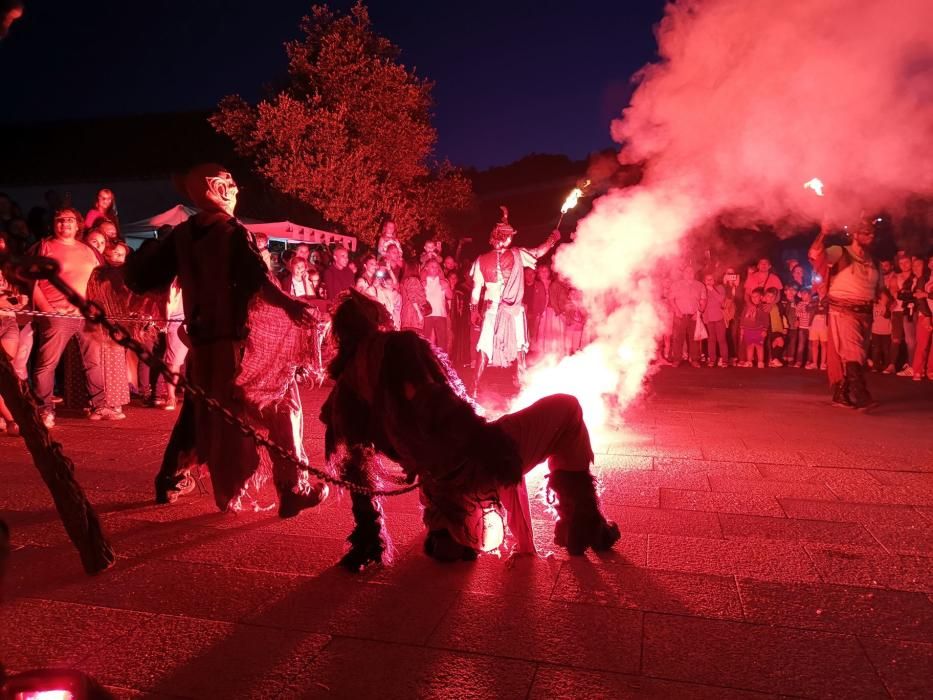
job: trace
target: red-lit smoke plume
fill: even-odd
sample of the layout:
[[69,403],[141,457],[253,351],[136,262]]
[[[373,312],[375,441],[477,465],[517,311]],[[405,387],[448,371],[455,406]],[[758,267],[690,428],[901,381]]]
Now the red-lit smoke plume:
[[[726,211],[732,220],[765,221],[781,226],[817,220],[825,209],[839,224],[854,219],[861,211],[896,210],[908,194],[933,192],[933,2],[926,0],[683,0],[670,3],[657,30],[660,60],[636,75],[639,85],[628,108],[612,126],[612,135],[621,145],[620,162],[645,164],[645,177],[638,187],[607,193],[579,225],[575,242],[558,251],[555,267],[584,293],[597,339],[580,356],[532,376],[521,404],[548,390],[567,390],[580,396],[591,420],[600,422],[605,409],[599,395],[612,395],[626,405],[640,390],[662,331],[657,274],[660,263],[678,254],[685,235]],[[825,183],[823,199],[801,185],[816,175]]]

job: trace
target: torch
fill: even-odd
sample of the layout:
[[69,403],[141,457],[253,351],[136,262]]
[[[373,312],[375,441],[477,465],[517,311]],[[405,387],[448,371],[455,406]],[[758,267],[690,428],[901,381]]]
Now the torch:
[[[829,228],[828,219],[824,210],[820,231],[812,245],[808,255],[814,263],[814,280],[822,280],[828,270],[825,262],[824,249],[824,240]],[[803,188],[812,190],[819,197],[824,197],[824,183],[818,178],[815,177],[803,184]],[[816,260],[821,260],[820,264],[816,264]]]
[[813,178],[805,183],[804,183],[803,187],[806,189],[811,189],[817,196],[822,197],[824,196],[823,190],[824,186],[823,182],[818,178]]
[[565,200],[560,210],[560,216],[555,229],[559,229],[565,214],[576,206],[580,198],[584,193],[590,184],[590,180],[586,180],[577,187],[574,188]]

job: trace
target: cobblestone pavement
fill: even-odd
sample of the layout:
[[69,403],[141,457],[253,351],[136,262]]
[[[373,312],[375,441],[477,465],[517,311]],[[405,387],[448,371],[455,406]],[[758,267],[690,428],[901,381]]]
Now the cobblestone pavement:
[[[469,564],[438,566],[421,552],[422,534],[416,496],[393,498],[386,508],[398,555],[394,565],[354,576],[335,568],[351,523],[348,498],[332,498],[321,508],[284,522],[271,513],[217,514],[210,497],[187,497],[174,506],[153,506],[151,484],[174,414],[131,406],[126,422],[108,423],[62,418],[55,433],[77,465],[77,475],[98,509],[120,559],[111,572],[85,577],[23,446],[12,438],[0,438],[0,514],[12,527],[14,550],[0,614],[0,657],[11,671],[58,664],[84,668],[122,697],[518,698],[731,697],[930,697],[933,692],[933,396],[930,384],[889,377],[871,377],[882,405],[870,415],[829,407],[822,377],[796,370],[662,370],[645,399],[628,411],[625,427],[598,449],[605,509],[625,533],[614,553],[570,559],[564,552],[507,562],[488,556]],[[324,392],[305,392],[309,452],[319,462],[324,444],[315,416]],[[550,552],[551,522],[541,503],[533,505],[541,551]]]

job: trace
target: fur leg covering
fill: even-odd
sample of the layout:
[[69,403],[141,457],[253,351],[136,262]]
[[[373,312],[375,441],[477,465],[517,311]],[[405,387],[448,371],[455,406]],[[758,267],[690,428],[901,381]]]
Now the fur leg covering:
[[581,556],[588,547],[596,551],[604,551],[610,549],[620,538],[620,531],[615,523],[607,521],[600,511],[593,477],[589,472],[557,470],[549,475],[549,488],[557,498],[555,506],[558,514],[558,520],[555,526],[555,544],[566,547],[571,555]]
[[[351,493],[352,511],[356,525],[348,538],[350,548],[339,563],[349,571],[358,572],[370,564],[391,563],[392,555],[392,546],[385,524],[385,517],[380,499],[357,493]],[[375,488],[378,483],[375,474],[377,456],[371,448],[354,447],[350,456],[343,466],[343,478],[369,488]]]

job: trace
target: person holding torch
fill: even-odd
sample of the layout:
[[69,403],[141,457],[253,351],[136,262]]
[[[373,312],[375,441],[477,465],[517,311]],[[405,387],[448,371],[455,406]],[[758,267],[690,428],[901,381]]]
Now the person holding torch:
[[[859,222],[849,244],[826,246],[825,240],[829,227],[825,216],[820,232],[809,250],[809,257],[814,269],[825,281],[821,296],[826,293],[829,305],[828,324],[828,376],[833,393],[833,405],[861,409],[869,407],[873,401],[866,384],[865,368],[872,320],[873,304],[881,292],[882,280],[879,268],[870,251],[875,233],[871,223],[866,220]],[[810,182],[806,185],[822,196],[822,182],[817,189]]]

